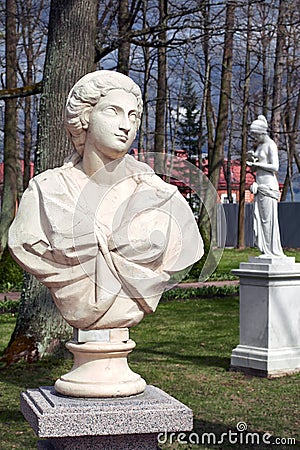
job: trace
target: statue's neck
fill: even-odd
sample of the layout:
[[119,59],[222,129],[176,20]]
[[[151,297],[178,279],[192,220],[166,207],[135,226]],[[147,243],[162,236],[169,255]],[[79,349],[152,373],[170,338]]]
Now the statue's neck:
[[88,156],[84,154],[80,165],[82,170],[88,177],[92,177],[94,181],[100,184],[111,185],[118,182],[126,176],[126,165],[124,156],[117,159],[112,160],[107,158],[103,155],[96,155],[92,153]]

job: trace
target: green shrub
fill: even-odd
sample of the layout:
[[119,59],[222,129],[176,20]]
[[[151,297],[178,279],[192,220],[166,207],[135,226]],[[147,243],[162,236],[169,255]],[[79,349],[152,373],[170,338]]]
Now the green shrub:
[[222,297],[238,295],[239,289],[239,285],[234,285],[216,286],[210,285],[212,286],[205,286],[193,288],[184,288],[186,289],[179,288],[175,288],[168,291],[164,292],[162,296],[162,300],[166,301],[175,300],[182,300],[202,298],[206,298],[217,297],[222,298]]
[[9,313],[17,313],[19,308],[19,301],[7,299],[5,296],[4,300],[0,301],[0,314]]
[[0,262],[0,291],[4,292],[9,291],[15,290],[16,291],[22,289],[23,277],[23,271],[16,262],[15,262],[10,254],[7,248],[4,253]]

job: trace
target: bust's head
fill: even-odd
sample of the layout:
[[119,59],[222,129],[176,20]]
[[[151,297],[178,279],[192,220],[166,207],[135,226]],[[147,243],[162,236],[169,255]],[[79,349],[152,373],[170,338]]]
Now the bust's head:
[[89,117],[94,107],[98,104],[99,100],[113,90],[124,91],[135,96],[137,101],[137,117],[135,123],[136,131],[139,127],[143,106],[141,91],[137,84],[130,78],[123,74],[117,72],[105,70],[100,70],[88,74],[83,77],[74,85],[69,94],[66,105],[65,112],[65,122],[66,128],[71,138],[73,144],[78,154],[82,156],[84,151],[87,130],[89,125]]

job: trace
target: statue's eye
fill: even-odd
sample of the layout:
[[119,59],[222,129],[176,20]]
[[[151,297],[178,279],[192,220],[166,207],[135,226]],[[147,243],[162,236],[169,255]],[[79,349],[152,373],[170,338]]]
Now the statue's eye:
[[117,112],[116,108],[112,106],[109,106],[105,108],[105,112],[107,112],[107,113],[116,115],[117,113]]
[[129,114],[129,119],[134,122],[137,120],[137,113],[135,112],[133,112]]

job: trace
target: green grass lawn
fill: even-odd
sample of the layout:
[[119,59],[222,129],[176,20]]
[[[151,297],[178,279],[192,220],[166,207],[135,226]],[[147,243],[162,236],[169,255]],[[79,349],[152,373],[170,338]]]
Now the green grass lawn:
[[[225,297],[221,298],[200,299],[180,301],[162,301],[155,314],[146,317],[142,323],[131,330],[131,338],[138,344],[130,357],[130,364],[133,370],[141,374],[149,384],[157,386],[184,403],[193,410],[195,422],[195,432],[200,436],[205,432],[215,433],[219,437],[230,428],[235,431],[236,424],[241,421],[247,423],[248,430],[283,438],[299,438],[299,374],[271,380],[246,376],[240,373],[230,372],[229,367],[231,351],[238,343],[238,297]],[[12,367],[0,368],[0,397],[1,403],[0,448],[4,450],[17,449],[28,450],[35,449],[37,440],[33,432],[19,411],[19,395],[24,389],[54,384],[55,380],[70,368],[71,361],[56,361],[47,360],[31,364],[20,363]],[[2,314],[0,318],[1,325],[0,338],[0,350],[2,351],[7,343],[14,325],[15,318],[8,314]],[[163,450],[179,449],[207,448],[199,445],[175,443],[162,445]],[[253,447],[235,445],[231,447],[224,444],[220,448],[248,449]],[[274,447],[279,449],[296,448],[282,445]],[[255,448],[264,449],[263,444]]]
[[[234,278],[238,278],[231,273],[231,270],[240,268],[239,267],[240,262],[248,262],[248,257],[258,256],[260,252],[255,248],[247,248],[242,250],[233,248],[225,248],[221,259],[216,269],[212,275],[209,280],[225,280]],[[292,256],[295,257],[295,262],[300,262],[300,249],[284,249],[284,253],[288,256]]]
[[[255,248],[238,249],[234,248],[225,248],[223,252],[222,256],[216,268],[207,281],[212,281],[229,280],[238,279],[238,277],[231,272],[234,269],[238,269],[240,262],[248,262],[248,257],[259,256],[259,251]],[[205,260],[202,258],[201,260],[194,264],[190,271],[188,272],[186,276],[182,281],[185,282],[193,282],[198,281],[199,275],[201,272],[202,267]],[[284,249],[284,253],[288,256],[294,256],[296,262],[300,262],[300,249]]]

